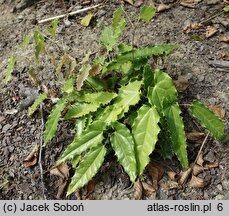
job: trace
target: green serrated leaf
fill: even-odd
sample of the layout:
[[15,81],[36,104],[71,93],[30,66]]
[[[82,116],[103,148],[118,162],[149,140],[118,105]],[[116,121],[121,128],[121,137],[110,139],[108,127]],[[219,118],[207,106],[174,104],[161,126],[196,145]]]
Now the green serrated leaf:
[[150,104],[154,105],[156,106],[158,110],[162,111],[166,109],[169,106],[177,101],[177,91],[173,82],[172,78],[167,74],[159,70],[156,70],[154,74],[154,87],[152,87],[150,86],[148,90],[148,97]]
[[103,135],[103,130],[105,129],[106,125],[104,122],[100,121],[94,121],[80,136],[76,136],[73,141],[67,148],[58,160],[57,162],[58,164],[74,158],[74,156],[79,155],[85,151],[93,147],[99,145],[97,144],[101,143],[104,138]]
[[12,73],[13,73],[16,62],[16,55],[12,55],[9,59],[7,63],[6,73],[5,74],[4,83],[7,84],[12,78]]
[[228,5],[223,8],[223,9],[225,12],[229,12],[229,5]]
[[122,109],[121,107],[117,108],[113,105],[109,105],[111,106],[107,106],[103,111],[102,114],[97,117],[97,119],[98,119],[104,122],[108,125],[109,125],[113,122],[117,121],[119,119],[119,115],[122,113]]
[[58,123],[61,116],[61,112],[64,110],[66,102],[66,100],[62,99],[60,99],[54,107],[51,112],[45,125],[44,138],[44,146],[53,138],[57,130]]
[[56,34],[58,27],[59,23],[58,19],[54,19],[51,24],[51,25],[47,27],[47,30],[54,39],[56,39]]
[[122,64],[121,67],[121,71],[123,75],[125,75],[129,73],[131,71],[132,67],[132,62],[128,61],[128,62]]
[[172,145],[173,150],[181,164],[184,169],[187,169],[188,167],[188,162],[187,151],[186,149],[187,147],[183,121],[181,115],[180,117],[181,111],[179,105],[176,103],[166,109],[164,113],[165,117],[168,127],[169,132],[171,137]]
[[199,101],[193,101],[193,102],[190,108],[192,115],[199,120],[201,125],[209,130],[212,135],[216,138],[220,140],[223,140],[225,137],[226,136],[224,131],[225,127],[223,121],[216,116],[213,111],[212,111]]
[[109,92],[101,91],[102,92],[87,93],[83,95],[82,95],[81,99],[86,102],[91,103],[93,103],[103,105],[108,104],[110,101],[116,97],[117,97],[117,94],[113,92]]
[[89,26],[90,23],[92,18],[93,18],[93,14],[91,13],[90,13],[87,15],[82,19],[80,24],[85,27]]
[[29,35],[25,34],[23,37],[23,42],[17,46],[18,48],[22,49],[26,49],[27,48],[30,41],[30,39]]
[[164,55],[166,56],[171,53],[174,49],[178,47],[178,45],[174,44],[160,44],[162,45],[153,46],[149,46],[141,48],[134,49],[128,52],[122,54],[117,57],[117,61],[120,62],[132,61],[134,56],[134,59],[143,59],[148,58],[152,56]]
[[65,119],[78,118],[90,113],[90,112],[94,112],[99,108],[100,104],[90,103],[91,104],[87,103],[77,103],[73,105],[69,110],[65,116]]
[[129,130],[125,125],[118,122],[115,122],[113,125],[115,131],[111,138],[111,144],[114,150],[119,162],[123,167],[125,171],[129,176],[131,181],[135,183],[137,172],[135,155],[134,144],[133,138]]
[[121,22],[122,14],[123,10],[122,7],[120,7],[113,13],[112,26],[114,33],[115,31],[119,26],[120,20]]
[[121,43],[123,44],[121,44],[118,46],[119,52],[119,53],[123,53],[131,51],[133,48],[132,46],[125,44]]
[[45,53],[46,52],[45,45],[45,39],[43,34],[38,30],[37,29],[34,33],[34,41],[35,57],[36,63],[40,62],[39,61],[39,56],[41,53]]
[[72,57],[69,55],[65,53],[62,57],[61,55],[60,61],[57,68],[56,69],[56,73],[59,78],[60,76],[62,67],[65,65],[68,65],[69,66],[69,70],[65,72],[66,76],[67,77],[71,76],[77,65],[76,60]]
[[74,84],[75,80],[74,78],[71,78],[67,80],[66,81],[62,89],[62,92],[68,93],[69,95],[69,93],[73,92],[74,88]]
[[75,168],[76,168],[81,158],[81,155],[75,155],[71,161],[72,167]]
[[83,133],[86,123],[86,119],[87,121],[86,116],[83,117],[78,119],[77,118],[75,122],[75,126],[76,136],[74,137],[78,137]]
[[99,169],[103,163],[106,153],[106,149],[104,146],[100,145],[93,149],[87,154],[85,155],[83,159],[80,163],[79,165],[76,169],[75,173],[71,180],[67,193],[67,197],[69,195],[78,189],[83,187],[85,185],[92,179]]
[[145,5],[141,8],[140,13],[139,20],[142,20],[148,22],[156,15],[156,11],[157,11],[155,7],[147,5]]
[[47,93],[43,93],[39,95],[34,102],[30,108],[29,106],[28,115],[30,116],[35,112],[38,107],[47,97],[48,96]]
[[138,172],[138,176],[140,176],[143,172],[146,166],[149,162],[150,161],[149,156],[153,151],[155,147],[156,143],[158,139],[158,135],[160,131],[160,129],[158,125],[160,118],[155,108],[154,107],[150,107],[146,105],[143,105],[138,111],[138,115],[133,124],[132,132],[134,137],[135,143],[135,147],[137,162]]

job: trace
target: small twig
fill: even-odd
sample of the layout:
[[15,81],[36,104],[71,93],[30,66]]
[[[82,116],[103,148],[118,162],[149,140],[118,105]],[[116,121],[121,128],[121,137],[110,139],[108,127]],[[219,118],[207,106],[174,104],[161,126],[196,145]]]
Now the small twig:
[[206,19],[200,22],[200,24],[206,23],[207,22],[213,19],[218,16],[219,16],[225,12],[223,11],[218,13],[214,15],[213,15]]
[[42,133],[40,143],[39,156],[39,160],[38,160],[40,172],[41,183],[43,196],[44,200],[46,200],[47,199],[45,193],[44,175],[43,171],[42,162],[42,155],[43,137],[44,123],[43,108],[41,103],[40,107],[41,119],[41,131]]
[[64,14],[48,18],[38,21],[38,24],[40,24],[51,21],[55,19],[63,18],[67,16],[70,16],[78,14],[98,7],[103,7],[103,5],[101,4],[99,4],[97,5],[85,8],[79,10]]
[[193,164],[193,167],[195,165],[200,155],[205,144],[210,133],[208,131],[208,133],[202,143],[198,153],[195,160]]

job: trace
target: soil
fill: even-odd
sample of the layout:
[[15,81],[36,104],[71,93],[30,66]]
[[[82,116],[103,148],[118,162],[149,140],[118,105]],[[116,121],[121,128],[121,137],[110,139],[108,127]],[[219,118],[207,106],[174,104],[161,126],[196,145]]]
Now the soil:
[[[3,80],[5,70],[8,57],[14,53],[18,56],[18,65],[13,74],[13,80],[6,86],[0,83],[0,185],[7,179],[8,183],[0,190],[0,199],[57,199],[58,183],[58,177],[49,174],[49,170],[68,144],[72,141],[74,134],[71,126],[63,121],[59,128],[57,136],[42,152],[42,162],[44,178],[42,181],[38,164],[30,168],[25,168],[22,163],[34,146],[40,143],[42,138],[43,126],[42,118],[39,112],[31,117],[27,116],[28,108],[33,100],[25,102],[26,97],[33,94],[35,98],[39,91],[28,76],[29,64],[33,57],[33,49],[31,43],[26,51],[17,49],[17,45],[21,42],[24,32],[31,35],[37,27],[36,21],[85,7],[94,5],[101,1],[92,1],[85,5],[85,1],[65,1],[65,6],[58,1],[39,1],[31,6],[21,6],[24,1],[17,1],[14,5],[14,9],[7,1],[1,0],[0,5],[0,80]],[[166,5],[173,4],[171,8],[160,13],[149,23],[139,23],[135,21],[134,15],[139,13],[140,7],[125,4],[125,10],[131,20],[136,23],[135,46],[155,45],[162,43],[176,43],[181,46],[163,62],[159,63],[158,67],[165,69],[175,80],[182,79],[188,80],[189,87],[180,93],[180,104],[190,104],[193,99],[198,99],[208,105],[220,105],[225,112],[224,120],[227,134],[229,127],[228,119],[229,113],[229,68],[212,67],[211,60],[229,61],[229,43],[220,42],[219,38],[224,35],[228,35],[229,23],[229,13],[220,13],[226,1],[210,1],[202,0],[192,8],[182,5],[176,1],[163,1]],[[208,169],[198,177],[208,178],[208,183],[202,188],[193,188],[189,181],[182,186],[170,182],[167,171],[182,171],[176,159],[164,161],[153,152],[152,161],[157,162],[166,171],[159,183],[156,196],[144,196],[143,199],[229,199],[229,175],[228,171],[229,143],[227,138],[223,143],[210,138],[204,146],[203,155],[203,161],[213,163],[217,161],[218,165]],[[89,27],[82,27],[79,22],[87,13],[82,13],[72,17],[67,21],[61,20],[59,30],[58,38],[62,46],[66,48],[71,55],[78,59],[82,59],[89,50],[94,55],[101,50],[98,42],[102,27],[110,24],[113,12],[121,3],[110,0],[103,4],[102,8],[95,9],[95,16]],[[87,187],[69,197],[61,196],[62,199],[134,199],[134,188],[120,165],[111,156],[105,163],[94,179],[95,184],[89,193]],[[57,92],[62,83],[55,78],[55,71],[50,63],[43,58],[37,70],[39,77],[43,84]],[[186,106],[182,107],[184,113],[185,129],[188,132],[195,130],[207,133],[203,128],[199,127],[189,115]],[[189,163],[194,161],[200,147],[200,143],[188,141]],[[132,35],[130,22],[122,39],[126,42],[130,42]],[[207,26],[217,28],[217,33],[210,37],[205,36]],[[202,28],[190,29],[189,24],[202,21]],[[151,181],[147,172],[142,177],[147,182]],[[46,52],[51,52],[57,48],[51,44]],[[48,23],[38,25],[41,29],[45,29]],[[149,1],[157,6],[161,1]],[[18,112],[13,114],[8,112],[18,108]],[[42,182],[44,183],[45,197],[43,193]],[[207,19],[216,14],[215,18]],[[44,119],[46,116],[46,111],[44,111]],[[23,56],[28,56],[27,61]]]

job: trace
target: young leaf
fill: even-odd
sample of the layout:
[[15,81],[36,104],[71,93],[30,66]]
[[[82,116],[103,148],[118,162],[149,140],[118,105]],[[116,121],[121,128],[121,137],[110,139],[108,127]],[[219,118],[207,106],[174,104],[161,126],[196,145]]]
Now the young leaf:
[[148,97],[150,104],[154,105],[156,106],[158,110],[162,111],[166,109],[169,106],[177,101],[177,91],[173,82],[172,78],[167,74],[159,70],[156,70],[154,76],[154,87],[152,87],[150,86],[148,90]]
[[83,133],[86,123],[86,116],[83,117],[78,119],[76,119],[75,124],[76,137],[78,137]]
[[144,5],[141,9],[139,19],[144,21],[149,22],[156,14],[156,8],[148,5]]
[[136,163],[134,147],[134,143],[133,138],[129,130],[125,125],[118,122],[115,122],[113,125],[115,131],[111,138],[111,144],[117,156],[119,162],[123,167],[125,171],[129,176],[131,181],[135,182],[137,171],[136,167]]
[[22,49],[26,49],[27,48],[30,41],[30,39],[29,35],[25,34],[23,37],[23,42],[19,45],[17,47]]
[[77,78],[77,91],[80,91],[83,85],[85,80],[86,80],[89,75],[89,72],[91,68],[91,65],[89,64],[85,64],[87,65],[83,65],[80,70],[79,74]]
[[133,48],[132,46],[125,44],[121,43],[123,44],[121,44],[118,46],[119,52],[119,53],[123,53],[131,51]]
[[56,39],[56,32],[58,28],[59,23],[58,19],[54,19],[49,27],[47,27],[47,30],[54,39]]
[[67,193],[67,197],[69,195],[78,189],[81,188],[89,182],[94,176],[97,173],[103,162],[106,154],[106,149],[104,146],[100,145],[98,145],[98,146],[92,149],[89,153],[84,156],[83,160],[82,160],[77,168],[75,173],[71,180]]
[[67,80],[64,85],[62,89],[62,92],[68,93],[68,94],[72,92],[73,92],[74,88],[74,84],[75,80],[74,78],[71,78]]
[[57,162],[58,164],[74,158],[77,155],[79,155],[85,151],[91,148],[96,146],[100,143],[101,143],[104,138],[103,135],[103,130],[105,129],[106,125],[104,122],[100,121],[95,121],[79,136],[80,137],[76,136],[73,141],[67,148],[58,160]]
[[223,8],[223,9],[225,12],[229,12],[229,5],[228,5]]
[[38,107],[47,97],[48,96],[47,93],[43,93],[39,95],[36,99],[31,107],[29,107],[28,114],[30,116],[35,112]]
[[49,116],[45,126],[44,137],[44,146],[53,138],[57,130],[58,122],[60,118],[61,114],[61,113],[65,107],[66,101],[67,100],[61,99],[60,99],[54,107],[51,112]]
[[165,56],[171,53],[174,49],[178,47],[178,45],[174,44],[160,44],[162,45],[153,46],[149,46],[141,48],[134,49],[128,52],[122,54],[117,57],[117,62],[120,62],[133,61],[133,56],[134,58],[135,59],[143,59],[148,58],[152,56],[165,55]]
[[78,118],[90,113],[91,112],[95,112],[98,108],[100,105],[101,104],[92,103],[88,104],[90,103],[77,103],[71,107],[65,116],[65,119]]
[[42,33],[38,30],[37,29],[34,33],[34,41],[35,55],[35,59],[38,64],[39,58],[40,53],[44,53],[46,52],[45,45],[45,39]]
[[165,114],[165,118],[167,123],[169,132],[171,137],[172,145],[173,150],[181,164],[184,169],[187,169],[188,167],[188,161],[186,148],[187,148],[183,121],[181,115],[180,117],[181,111],[178,104],[176,103],[167,108],[164,113]]
[[146,166],[149,162],[149,156],[153,151],[157,142],[160,129],[158,125],[160,118],[155,108],[154,107],[150,107],[146,105],[143,105],[138,111],[138,115],[133,124],[133,128],[132,131],[136,145],[135,146],[136,155],[137,159],[138,175],[139,176],[142,174]]
[[151,68],[150,65],[146,64],[148,65],[145,65],[143,73],[144,83],[145,89],[147,90],[149,86],[154,86],[154,73]]
[[198,101],[194,101],[191,106],[190,109],[193,116],[199,120],[201,125],[206,128],[211,132],[214,137],[220,140],[223,140],[225,137],[224,126],[225,128],[223,121],[216,116],[213,111],[209,110],[205,105]]
[[94,14],[90,13],[87,15],[82,19],[80,24],[85,27],[89,26],[90,23],[93,16],[93,15]]
[[16,62],[16,56],[14,55],[12,55],[9,59],[7,63],[7,67],[5,75],[4,82],[6,84],[12,79],[12,75]]
[[116,93],[110,92],[100,91],[102,92],[89,93],[85,93],[87,94],[82,95],[81,99],[86,102],[91,103],[103,105],[107,104],[113,99],[118,96],[117,95]]
[[122,7],[120,7],[113,13],[112,26],[114,33],[119,26],[120,20],[121,22],[122,14],[123,10]]

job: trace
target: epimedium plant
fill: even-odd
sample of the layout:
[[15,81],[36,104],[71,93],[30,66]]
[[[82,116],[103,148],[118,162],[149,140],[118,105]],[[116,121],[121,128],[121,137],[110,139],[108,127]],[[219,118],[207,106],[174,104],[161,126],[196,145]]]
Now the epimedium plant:
[[[97,173],[111,149],[115,152],[117,158],[132,182],[136,181],[143,173],[150,160],[150,154],[157,148],[164,159],[169,159],[176,155],[183,169],[187,169],[189,166],[185,133],[180,107],[178,103],[178,94],[172,79],[168,74],[158,69],[151,68],[148,62],[151,57],[158,58],[164,58],[179,46],[175,44],[164,44],[139,48],[122,43],[117,45],[119,39],[125,28],[126,23],[123,13],[123,8],[118,8],[114,13],[111,26],[105,28],[102,32],[100,43],[105,49],[105,53],[95,58],[91,63],[88,55],[78,64],[80,68],[79,73],[75,73],[76,61],[65,53],[61,58],[56,71],[59,77],[63,65],[68,63],[70,69],[62,90],[62,96],[56,103],[48,117],[44,133],[44,146],[50,142],[55,135],[61,118],[74,120],[76,133],[73,141],[68,146],[57,161],[57,165],[70,160],[75,172],[68,188],[67,195],[81,188],[89,182]],[[190,106],[189,110],[192,115],[199,120],[201,125],[209,130],[214,137],[220,140],[224,140],[224,123],[206,106],[199,101],[194,101]],[[141,10],[138,20],[149,21],[155,14],[155,8],[145,5]],[[48,97],[47,93],[42,93],[30,108],[29,113],[31,116],[42,101]],[[54,22],[50,31],[54,37],[57,26]]]

